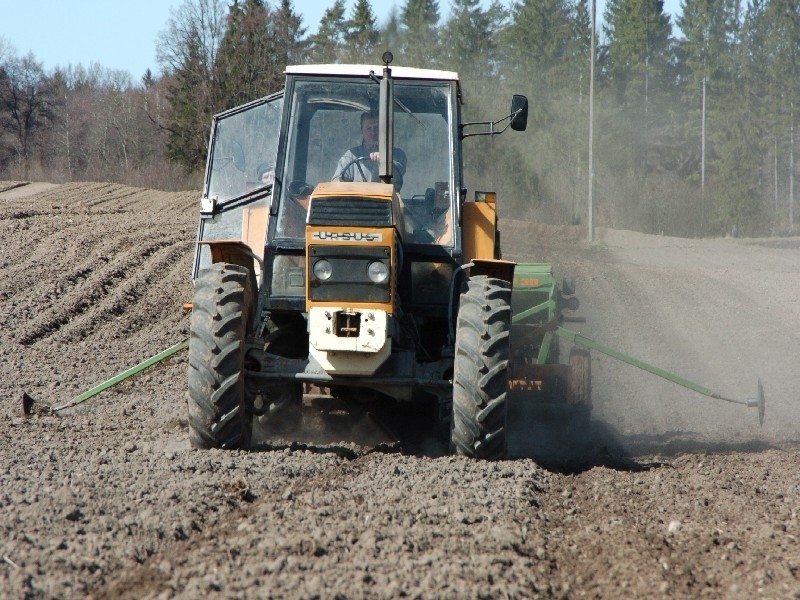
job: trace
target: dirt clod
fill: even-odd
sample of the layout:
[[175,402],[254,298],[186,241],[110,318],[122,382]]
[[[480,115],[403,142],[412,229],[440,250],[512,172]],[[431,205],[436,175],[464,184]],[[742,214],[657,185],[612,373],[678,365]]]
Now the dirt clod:
[[689,240],[601,230],[594,245],[585,244],[580,229],[502,222],[505,259],[554,262],[558,275],[574,277],[585,323],[569,324],[587,335],[734,397],[751,397],[760,376],[770,402],[763,429],[754,410],[708,399],[597,354],[592,354],[594,414],[588,431],[562,431],[531,419],[523,406],[511,407],[511,458],[500,462],[476,462],[421,448],[375,452],[351,443],[286,445],[256,452],[195,451],[189,447],[186,420],[186,355],[178,354],[137,377],[57,415],[20,418],[22,391],[46,406],[55,406],[187,337],[190,318],[180,307],[191,300],[190,272],[197,222],[197,192],[166,193],[103,183],[76,183],[25,189],[15,183],[0,190],[0,373],[4,386],[0,412],[0,465],[0,590],[9,597],[119,598],[224,597],[518,597],[792,597],[800,593],[800,481],[798,348],[800,344],[800,242],[793,240]]

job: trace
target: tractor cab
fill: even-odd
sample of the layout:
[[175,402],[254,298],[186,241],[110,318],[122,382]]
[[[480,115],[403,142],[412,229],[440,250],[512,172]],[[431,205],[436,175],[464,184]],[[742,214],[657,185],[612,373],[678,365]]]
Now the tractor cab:
[[[299,274],[298,250],[302,249],[310,197],[319,184],[333,182],[381,182],[377,163],[368,156],[379,148],[365,145],[364,124],[375,125],[380,113],[380,70],[376,67],[349,65],[288,66],[285,91],[217,115],[214,120],[203,201],[204,218],[201,222],[200,240],[242,239],[252,252],[263,259],[266,245],[273,273],[280,273],[269,296],[290,303],[303,295]],[[392,180],[400,240],[418,254],[457,255],[458,193],[461,183],[458,121],[459,101],[458,77],[454,72],[393,68],[394,87],[391,135],[394,160]],[[200,244],[194,272],[211,261],[209,247]],[[262,224],[267,228],[263,240],[255,231]],[[352,165],[342,164],[345,155],[357,160]]]
[[[380,121],[380,73],[373,67],[316,66],[292,67],[287,68],[286,143],[279,158],[279,177],[282,182],[272,209],[277,218],[270,232],[270,240],[278,247],[303,238],[305,218],[297,225],[297,216],[307,211],[307,201],[318,184],[330,182],[381,182],[378,161],[371,158],[370,154],[379,153],[377,131]],[[454,190],[460,181],[460,169],[454,149],[458,135],[456,120],[457,77],[455,73],[402,68],[393,70],[394,98],[391,129],[393,164],[391,182],[397,195],[396,202],[403,219],[399,233],[404,243],[452,247],[455,243],[453,216],[456,211]]]

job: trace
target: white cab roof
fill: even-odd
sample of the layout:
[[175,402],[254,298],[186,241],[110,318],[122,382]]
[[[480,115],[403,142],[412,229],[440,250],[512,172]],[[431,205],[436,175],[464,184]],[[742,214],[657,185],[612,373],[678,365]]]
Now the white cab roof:
[[[290,65],[286,67],[285,74],[314,75],[368,76],[373,71],[377,76],[382,76],[383,66],[379,65],[326,64],[310,65]],[[405,67],[391,67],[392,77],[400,79],[419,79],[448,80],[459,81],[457,72]]]

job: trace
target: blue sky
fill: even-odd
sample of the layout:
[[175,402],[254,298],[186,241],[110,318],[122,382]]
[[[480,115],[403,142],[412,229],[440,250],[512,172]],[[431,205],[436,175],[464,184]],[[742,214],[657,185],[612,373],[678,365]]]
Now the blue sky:
[[[155,59],[155,44],[158,34],[165,29],[171,7],[181,6],[181,0],[134,0],[123,3],[116,0],[0,0],[0,36],[13,46],[20,56],[31,51],[48,72],[55,67],[81,63],[86,66],[95,61],[105,68],[127,70],[137,81],[148,67],[156,74],[159,69]],[[303,16],[303,24],[311,32],[315,30],[326,8],[333,4],[333,0],[294,0],[295,10]],[[401,6],[403,0],[372,0],[372,7],[380,24],[388,18],[393,5]],[[671,13],[678,9],[680,0],[665,0],[666,11]],[[449,0],[439,0],[440,9],[445,15],[449,10]],[[602,15],[605,0],[598,0],[598,16]],[[348,15],[356,1],[348,0]]]

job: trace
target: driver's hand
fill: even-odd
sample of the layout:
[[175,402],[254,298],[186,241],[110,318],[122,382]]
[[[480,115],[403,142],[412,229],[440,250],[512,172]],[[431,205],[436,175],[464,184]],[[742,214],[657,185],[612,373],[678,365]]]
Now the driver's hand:
[[369,155],[370,160],[377,162],[379,159],[379,152],[375,151],[376,152],[371,152]]

